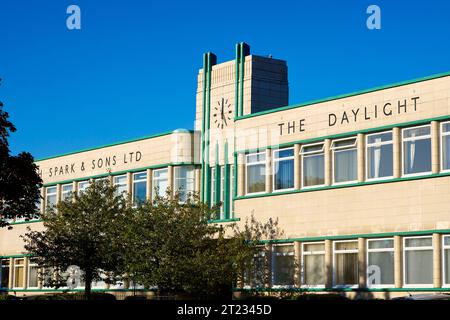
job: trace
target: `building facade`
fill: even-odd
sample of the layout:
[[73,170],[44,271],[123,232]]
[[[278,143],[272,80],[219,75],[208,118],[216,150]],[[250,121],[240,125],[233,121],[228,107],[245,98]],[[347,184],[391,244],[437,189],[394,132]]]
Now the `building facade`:
[[[184,192],[199,192],[202,200],[211,204],[222,203],[220,214],[213,223],[243,223],[252,215],[258,220],[278,219],[283,235],[278,239],[265,243],[260,265],[271,275],[263,284],[249,280],[236,290],[285,290],[323,292],[338,291],[351,296],[357,294],[388,298],[412,292],[450,292],[450,72],[296,105],[288,105],[287,65],[285,61],[252,55],[248,45],[241,43],[236,46],[235,60],[218,64],[213,53],[204,54],[203,68],[199,70],[194,131],[177,130],[162,134],[66,154],[37,161],[43,181],[41,210],[88,186],[90,179],[108,178],[122,190],[130,193],[135,201],[151,199],[156,192],[164,192],[167,187]],[[1,285],[3,290],[27,293],[53,291],[42,287],[36,276],[38,267],[24,251],[21,236],[29,225],[33,229],[42,228],[42,221],[13,221],[11,229],[0,229]],[[112,287],[99,283],[93,286],[99,290],[118,291],[132,290],[127,283]]]

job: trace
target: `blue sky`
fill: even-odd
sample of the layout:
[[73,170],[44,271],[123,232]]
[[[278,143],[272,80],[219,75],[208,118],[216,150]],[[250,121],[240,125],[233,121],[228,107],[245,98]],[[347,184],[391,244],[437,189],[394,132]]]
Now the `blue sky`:
[[[217,55],[219,62],[234,59],[234,44],[241,41],[249,42],[252,54],[271,55],[288,61],[291,104],[443,72],[450,71],[450,1],[365,0],[265,1],[203,1],[73,0],[69,1],[40,0],[14,1],[0,0],[0,76],[3,80],[0,89],[0,97],[18,130],[10,139],[12,152],[28,151],[38,158],[171,130],[178,128],[194,128],[196,76],[202,62],[202,54],[210,50]],[[72,3],[81,7],[81,30],[69,31],[66,27],[66,8]],[[366,9],[371,3],[381,7],[382,30],[366,29]]]

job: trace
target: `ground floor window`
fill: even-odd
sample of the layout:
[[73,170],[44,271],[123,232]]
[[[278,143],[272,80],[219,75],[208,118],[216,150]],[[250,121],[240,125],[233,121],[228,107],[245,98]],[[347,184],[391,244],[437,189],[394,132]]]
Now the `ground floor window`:
[[24,286],[24,274],[25,270],[24,259],[22,258],[18,259],[14,259],[14,278],[13,282],[14,284],[14,288],[23,288]]
[[294,245],[278,245],[272,247],[272,286],[293,286],[294,284],[295,265],[294,258]]
[[394,285],[394,239],[369,239],[367,242],[367,286],[381,286],[385,287]]
[[7,288],[9,287],[9,283],[10,265],[10,260],[8,259],[2,259],[0,262],[1,262],[0,275],[0,288]]
[[403,239],[404,241],[404,285],[423,286],[432,286],[433,282],[433,254],[432,237],[407,237]]
[[446,236],[444,236],[442,241],[443,247],[443,258],[442,256],[443,262],[443,282],[445,286],[450,286],[450,235]]
[[266,252],[265,248],[261,247],[257,251],[254,255],[252,263],[248,265],[244,273],[244,286],[252,288],[259,288],[264,287],[265,283],[265,266]]
[[313,286],[311,287],[325,286],[325,246],[324,242],[317,242],[313,243],[302,243],[302,280],[301,282],[303,286]]
[[39,268],[37,263],[35,259],[30,259],[29,262],[28,267],[28,271],[27,288],[38,288],[39,284]]
[[358,283],[359,274],[358,267],[358,241],[335,241],[334,244],[334,286],[356,286]]

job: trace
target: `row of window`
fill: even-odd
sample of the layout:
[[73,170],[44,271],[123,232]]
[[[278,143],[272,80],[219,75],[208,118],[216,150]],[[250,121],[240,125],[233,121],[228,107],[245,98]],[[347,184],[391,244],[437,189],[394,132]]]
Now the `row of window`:
[[[403,237],[403,287],[433,287],[433,241],[431,236],[422,236],[418,237]],[[367,286],[385,288],[394,287],[394,238],[384,238],[382,239],[367,239],[366,246],[366,263]],[[358,241],[353,240],[333,241],[333,287],[358,287],[359,267],[358,256],[359,252]],[[321,242],[302,243],[300,267],[301,285],[305,287],[311,287],[324,288],[326,284],[325,243]],[[273,246],[272,251],[271,262],[272,278],[272,286],[294,286],[295,262],[293,244]],[[450,235],[442,237],[442,284],[445,288],[450,286]],[[263,273],[265,251],[261,250],[254,262],[253,277],[247,279],[246,285],[250,287],[262,287],[261,278],[257,276]]]
[[[432,173],[432,160],[431,125],[420,126],[402,129],[401,153],[402,157],[402,176],[406,177],[410,176],[428,174]],[[365,179],[370,181],[393,178],[394,174],[394,149],[393,132],[390,130],[366,135],[365,160]],[[332,182],[335,185],[358,182],[358,174],[357,137],[332,140],[330,150],[332,154]],[[300,150],[301,160],[301,188],[307,188],[325,186],[325,146],[324,142],[302,145]],[[273,191],[294,189],[294,148],[273,150]],[[266,159],[266,152],[246,154],[246,194],[265,193]],[[450,172],[450,122],[443,122],[440,128],[441,172]]]
[[[27,272],[25,275],[25,258],[14,258],[12,261],[12,265],[10,265],[11,261],[10,259],[1,259],[0,278],[0,288],[27,289],[37,289],[41,288],[46,289],[52,289],[43,285],[46,283],[47,277],[51,276],[51,273],[48,274],[43,272],[43,268],[39,267],[35,260],[33,258],[29,258],[27,268]],[[107,287],[106,281],[107,275],[102,273],[102,280],[93,282],[92,284],[92,288],[97,289],[106,289]],[[125,289],[125,284],[123,282],[108,286],[111,289]],[[85,283],[81,280],[78,286],[79,289],[84,288]],[[63,273],[61,277],[65,278],[68,274]],[[10,280],[12,281],[12,286],[8,285]],[[136,288],[142,288],[142,286],[136,286]],[[132,282],[130,287],[134,287]],[[41,279],[43,275],[44,279]]]
[[[194,193],[194,166],[178,166],[174,168],[174,190],[179,192],[181,201],[185,203],[188,195]],[[131,189],[133,202],[135,205],[147,201],[147,196],[148,180],[147,171],[137,172],[132,174]],[[153,200],[157,195],[164,197],[169,186],[168,176],[168,168],[156,169],[152,171],[152,191],[151,196]],[[45,194],[45,206],[48,208],[56,205],[58,197],[56,186],[46,187]],[[122,175],[113,176],[113,183],[117,188],[118,195],[128,192],[128,187],[127,174]],[[73,183],[61,185],[61,199],[65,200],[72,196],[73,192],[75,192]],[[87,180],[77,182],[77,190],[78,194],[83,193],[91,182]],[[106,177],[97,179],[99,180],[110,179]]]

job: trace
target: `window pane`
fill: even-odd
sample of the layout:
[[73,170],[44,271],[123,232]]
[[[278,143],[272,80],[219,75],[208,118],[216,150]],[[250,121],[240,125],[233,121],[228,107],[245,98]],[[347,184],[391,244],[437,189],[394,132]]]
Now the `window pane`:
[[369,252],[368,263],[368,285],[394,284],[394,252]]
[[368,156],[367,162],[368,170],[368,177],[369,179],[385,177],[389,177],[393,175],[393,144],[388,144],[386,145],[368,147],[367,157]]
[[430,126],[425,126],[427,127],[413,128],[409,129],[405,129],[403,135],[404,138],[410,138],[423,136],[430,135]]
[[264,163],[259,165],[255,165],[247,166],[247,193],[264,192],[265,190],[265,167]]
[[356,138],[353,138],[351,139],[339,141],[333,141],[332,144],[332,148],[341,148],[354,146],[356,142]]
[[134,199],[133,200],[134,204],[137,204],[142,203],[146,201],[147,187],[147,182],[145,181],[140,181],[138,182],[134,182],[133,187],[133,195]]
[[445,249],[444,252],[444,268],[443,272],[445,277],[445,284],[450,284],[450,249]]
[[2,260],[1,260],[0,279],[0,287],[3,288],[8,288],[9,284],[9,274],[10,270],[9,263],[9,259],[4,259]]
[[425,247],[432,246],[432,238],[430,237],[426,237],[428,238],[409,238],[405,239],[405,246],[408,247]]
[[310,244],[306,244],[303,246],[303,250],[306,251],[310,252],[319,251],[324,251],[325,249],[325,245],[322,243],[312,243]]
[[433,284],[433,256],[432,258],[433,253],[432,250],[422,250],[418,251],[405,251],[405,284]]
[[187,201],[188,194],[192,194],[194,191],[194,167],[190,166],[184,167],[176,167],[175,174],[175,191],[179,193],[181,203]]
[[324,154],[316,154],[318,155],[303,156],[303,186],[308,187],[306,186],[322,185],[325,183],[324,178]]
[[389,249],[394,247],[394,243],[393,239],[386,239],[382,240],[369,240],[368,243],[369,249],[376,249],[389,248]]
[[289,253],[293,253],[293,246],[275,246],[272,258],[273,264],[273,285],[294,285],[294,265],[294,254],[289,255]]
[[278,151],[274,152],[274,155],[276,159],[288,157],[292,157],[294,154],[294,150],[292,149],[283,149],[281,150],[276,150]]
[[353,181],[357,180],[357,152],[355,148],[350,150],[338,151],[334,151],[334,182],[338,183],[340,182]]
[[306,146],[302,147],[302,153],[323,152],[323,144],[320,144],[316,145]]
[[407,141],[404,142],[404,174],[412,174],[431,171],[431,139],[421,139],[423,140]]
[[442,137],[442,146],[443,162],[442,166],[443,170],[450,170],[450,135],[448,135]]
[[446,236],[445,238],[444,236],[444,245],[449,246],[450,244],[450,236]]
[[290,160],[274,161],[274,186],[275,190],[286,189],[294,187],[294,159]]
[[336,242],[335,245],[335,249],[338,250],[357,250],[358,248],[358,242],[354,241],[356,242],[351,241],[353,242]]
[[450,132],[450,122],[446,123],[445,122],[442,126],[443,130],[443,132]]
[[78,182],[78,193],[79,195],[83,193],[88,187],[89,186],[89,182],[87,181],[81,181],[83,182]]
[[367,143],[370,144],[374,144],[384,142],[392,141],[392,132],[387,132],[383,133],[374,135],[369,135],[367,138]]
[[325,256],[323,253],[318,255],[304,255],[303,260],[304,258],[304,284],[312,286],[321,285],[325,285]]
[[38,287],[38,267],[35,265],[31,265],[29,266],[28,281],[28,287],[33,288],[34,288]]
[[166,169],[162,169],[158,170],[153,171],[153,191],[152,189],[153,199],[157,194],[161,197],[165,197],[168,186],[168,170]]
[[358,253],[338,253],[335,257],[336,267],[335,265],[336,279],[336,285],[356,285],[358,282]]

